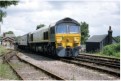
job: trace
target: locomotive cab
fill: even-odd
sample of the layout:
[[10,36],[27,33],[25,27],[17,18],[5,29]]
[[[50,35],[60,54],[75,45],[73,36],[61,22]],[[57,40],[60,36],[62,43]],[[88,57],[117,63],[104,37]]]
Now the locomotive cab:
[[59,57],[73,57],[78,55],[79,54],[80,44],[80,37],[81,39],[80,31],[80,26],[76,21],[69,18],[67,18],[58,22],[57,23],[55,29],[55,36],[56,50],[57,48],[56,52]]

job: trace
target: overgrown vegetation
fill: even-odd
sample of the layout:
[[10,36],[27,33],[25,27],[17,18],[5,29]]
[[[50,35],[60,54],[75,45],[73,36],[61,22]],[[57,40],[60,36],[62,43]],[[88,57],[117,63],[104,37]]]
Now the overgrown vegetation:
[[[13,72],[11,68],[10,68],[8,64],[4,63],[3,65],[2,61],[3,63],[2,58],[1,56],[0,58],[0,79],[5,79],[14,80],[18,80],[18,78]],[[6,49],[2,46],[0,46],[0,56],[7,53],[8,52],[7,49]]]
[[115,36],[117,37],[113,37],[119,44],[120,42],[120,36]]
[[8,52],[3,46],[0,46],[0,56]]
[[5,32],[5,34],[14,34],[13,31],[7,31],[9,32]]
[[0,78],[5,79],[14,80],[18,80],[18,78],[13,72],[9,66],[10,65],[0,63]]
[[118,44],[113,44],[105,46],[101,52],[100,53],[101,55],[110,56],[117,57],[115,58],[120,58],[120,43],[116,43]]

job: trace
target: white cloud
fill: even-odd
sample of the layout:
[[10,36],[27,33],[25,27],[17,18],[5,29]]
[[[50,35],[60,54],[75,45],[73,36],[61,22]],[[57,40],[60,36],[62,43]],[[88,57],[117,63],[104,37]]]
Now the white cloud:
[[[47,26],[51,23],[55,22],[65,17],[70,17],[80,22],[83,21],[87,22],[89,25],[89,27],[90,35],[103,34],[107,34],[108,28],[111,24],[113,30],[113,34],[114,36],[119,35],[120,31],[119,30],[120,19],[119,18],[120,14],[119,11],[119,7],[120,5],[118,1],[106,1],[96,2],[88,1],[78,1],[62,2],[51,2],[36,0],[25,0],[27,1],[21,0],[17,6],[12,6],[5,10],[8,12],[6,19],[5,17],[4,22],[2,26],[2,32],[5,32],[10,30],[14,31],[17,36],[20,35],[22,35],[35,30],[37,25],[41,23],[43,23],[47,25]],[[57,4],[58,3],[60,4]]]
[[85,22],[89,23],[90,35],[93,36],[91,35],[102,34],[107,34],[108,28],[111,24],[113,31],[114,29],[113,35],[119,35],[120,31],[119,30],[120,25],[119,27],[120,20],[119,17],[120,17],[119,10],[119,4],[116,2],[88,2],[82,3],[77,2],[73,3],[67,3],[65,6],[66,9],[67,7],[67,10],[72,10],[72,12],[76,13],[71,15],[71,16],[75,18],[79,21],[87,21]]

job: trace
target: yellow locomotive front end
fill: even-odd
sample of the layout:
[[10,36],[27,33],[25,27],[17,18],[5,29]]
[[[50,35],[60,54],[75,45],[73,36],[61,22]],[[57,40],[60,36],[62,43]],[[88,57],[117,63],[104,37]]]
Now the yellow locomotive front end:
[[56,34],[56,48],[60,46],[63,46],[65,48],[68,46],[72,48],[77,47],[75,46],[80,46],[80,39],[81,35],[79,34]]
[[62,23],[58,25],[57,25],[56,29],[55,40],[56,48],[56,52],[59,57],[74,57],[78,55],[79,54],[80,44],[81,40],[80,42],[81,38],[80,29],[80,25],[73,23]]

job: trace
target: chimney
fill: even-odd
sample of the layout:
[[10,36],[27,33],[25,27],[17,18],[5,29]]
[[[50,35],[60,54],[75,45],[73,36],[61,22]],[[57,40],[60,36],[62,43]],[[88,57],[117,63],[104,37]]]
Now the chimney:
[[111,26],[109,26],[108,35],[108,44],[112,44],[112,32],[114,31],[111,30]]
[[5,37],[5,33],[3,33],[3,37]]

